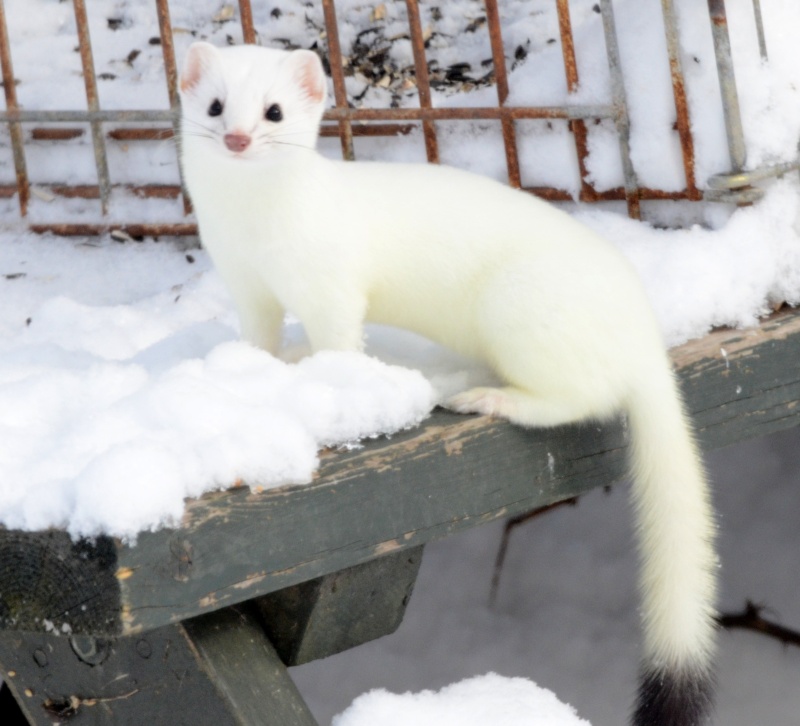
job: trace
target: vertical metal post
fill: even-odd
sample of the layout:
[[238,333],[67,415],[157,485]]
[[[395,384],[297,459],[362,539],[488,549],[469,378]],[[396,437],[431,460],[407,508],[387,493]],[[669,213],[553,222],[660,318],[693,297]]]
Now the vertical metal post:
[[[25,159],[23,131],[20,122],[9,122],[9,128],[17,185],[18,199],[22,216],[26,216],[30,192],[30,188]],[[18,109],[15,83],[5,11],[3,0],[0,0],[0,62],[7,110],[14,111]]]
[[[162,52],[164,63],[170,107],[174,115],[173,127],[176,138],[179,138],[179,97],[177,89],[177,79],[178,75],[171,22],[169,11],[168,0],[156,0],[157,11]],[[192,208],[191,203],[185,191],[182,194],[184,215],[191,214]],[[178,169],[182,181],[182,169],[179,162]],[[181,182],[181,189],[185,190],[185,185]]]
[[246,44],[256,44],[256,36],[253,19],[252,8],[250,0],[239,0],[240,17],[243,33],[243,39]]
[[[348,110],[348,104],[342,64],[342,56],[338,32],[338,27],[335,9],[333,0],[322,0],[327,35],[328,57],[333,85],[336,108]],[[339,132],[344,160],[355,160],[351,121],[347,118],[341,118],[339,122]]]
[[[99,111],[98,91],[94,66],[86,9],[84,0],[73,0],[74,9],[79,37],[79,46],[88,108],[91,113]],[[94,120],[90,122],[92,134],[101,205],[103,215],[107,214],[111,188],[105,142],[103,137],[102,122]]]
[[[577,91],[579,81],[573,34],[568,0],[557,0],[557,9],[562,52],[568,91],[570,93]],[[581,119],[575,119],[568,123],[575,142],[578,163],[581,189],[580,198],[585,201],[593,199],[595,195],[594,191],[588,181],[587,159],[588,155],[588,132],[585,120]]]
[[713,40],[725,120],[727,138],[733,171],[738,172],[743,171],[746,161],[746,150],[731,52],[731,48],[724,0],[708,0]]
[[760,0],[753,0],[753,5],[760,53],[762,60],[767,61],[768,57],[766,41],[762,15],[761,10]]
[[664,21],[674,100],[676,109],[676,124],[681,144],[687,192],[691,198],[698,199],[702,197],[697,187],[694,172],[694,149],[689,117],[687,99],[680,55],[678,23],[674,8],[673,0],[662,0],[662,12]]
[[[484,0],[488,23],[499,106],[504,106],[509,93],[507,73],[497,0]],[[507,115],[502,115],[501,121],[508,175],[511,186],[517,188],[521,188],[521,178],[514,120]]]
[[639,186],[630,156],[630,123],[628,115],[626,97],[612,4],[611,0],[600,0],[600,6],[604,29],[611,81],[612,101],[614,109],[614,117],[619,139],[620,150],[624,179],[624,188],[629,217],[636,219],[640,218]]
[[[424,109],[432,107],[431,95],[423,35],[418,4],[418,0],[406,0],[411,42],[414,60],[415,74],[420,107]],[[434,122],[429,119],[424,119],[422,124],[428,162],[439,163],[438,144]]]

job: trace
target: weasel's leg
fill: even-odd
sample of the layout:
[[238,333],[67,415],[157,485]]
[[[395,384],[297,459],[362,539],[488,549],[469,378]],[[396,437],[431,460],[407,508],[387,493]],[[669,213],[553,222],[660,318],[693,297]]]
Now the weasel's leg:
[[360,352],[364,350],[364,320],[366,308],[366,302],[354,299],[346,305],[339,304],[331,305],[331,310],[316,310],[308,314],[299,314],[313,351],[317,352],[321,350],[353,351]]
[[275,298],[265,292],[261,294],[240,299],[235,295],[235,301],[240,322],[242,338],[275,356],[279,353],[281,343],[284,314],[284,310]]
[[447,400],[444,404],[446,408],[461,413],[479,413],[502,417],[522,426],[533,427],[551,427],[575,422],[591,416],[585,405],[578,405],[562,401],[555,401],[539,398],[519,388],[511,387],[498,388],[478,387],[459,393]]

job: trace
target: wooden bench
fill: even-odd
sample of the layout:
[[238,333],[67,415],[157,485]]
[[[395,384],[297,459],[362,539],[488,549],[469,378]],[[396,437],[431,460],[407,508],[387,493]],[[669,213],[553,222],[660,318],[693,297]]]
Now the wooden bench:
[[[135,547],[108,537],[74,543],[63,531],[22,532],[0,529],[0,667],[14,701],[6,694],[0,706],[3,725],[13,720],[16,701],[30,724],[186,724],[297,726],[315,723],[285,668],[347,649],[393,631],[399,625],[412,590],[425,543],[497,518],[513,516],[618,481],[624,474],[626,434],[623,422],[591,423],[548,430],[525,430],[485,417],[464,417],[437,410],[423,425],[397,436],[370,441],[357,451],[325,452],[314,483],[255,493],[243,486],[188,502],[181,528],[142,533]],[[750,331],[719,331],[672,351],[702,447],[709,450],[799,424],[800,416],[800,311],[783,311]]]

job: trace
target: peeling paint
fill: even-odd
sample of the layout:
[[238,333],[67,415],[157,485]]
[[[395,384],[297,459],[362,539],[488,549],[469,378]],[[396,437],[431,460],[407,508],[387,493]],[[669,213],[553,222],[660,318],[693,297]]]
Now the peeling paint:
[[115,574],[116,578],[120,581],[126,580],[132,576],[135,572],[135,568],[123,567],[119,568]]

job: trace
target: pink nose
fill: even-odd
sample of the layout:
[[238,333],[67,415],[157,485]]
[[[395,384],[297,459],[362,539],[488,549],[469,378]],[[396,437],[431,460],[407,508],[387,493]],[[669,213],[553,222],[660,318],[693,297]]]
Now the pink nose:
[[239,133],[229,133],[224,136],[224,143],[228,149],[234,152],[242,152],[250,145],[251,139],[250,135]]

